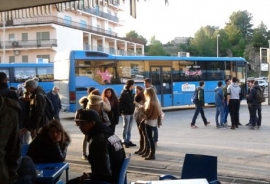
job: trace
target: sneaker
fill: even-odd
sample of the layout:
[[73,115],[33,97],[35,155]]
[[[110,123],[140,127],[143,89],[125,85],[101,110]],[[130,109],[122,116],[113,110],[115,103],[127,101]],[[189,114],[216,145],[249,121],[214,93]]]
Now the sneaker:
[[199,127],[195,125],[191,125],[192,130],[193,129],[197,128]]
[[241,126],[243,125],[239,122],[237,125]]
[[255,126],[251,125],[250,128],[252,130],[256,129],[255,128]]
[[130,141],[128,144],[128,146],[132,147],[137,145],[135,144]]
[[256,125],[255,128],[256,129],[260,129],[260,126]]
[[247,123],[246,126],[249,126],[250,124],[251,123]]
[[221,126],[217,125],[216,127],[217,129],[221,128]]
[[83,160],[88,160],[88,156],[85,154],[83,154],[82,157]]

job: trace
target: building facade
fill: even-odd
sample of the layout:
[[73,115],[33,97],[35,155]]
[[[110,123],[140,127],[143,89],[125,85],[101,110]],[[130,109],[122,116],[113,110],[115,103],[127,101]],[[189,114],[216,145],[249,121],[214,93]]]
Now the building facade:
[[144,41],[119,37],[115,31],[118,26],[123,26],[117,15],[119,11],[124,11],[124,6],[119,4],[109,4],[106,6],[96,6],[96,8],[86,8],[82,10],[71,9],[67,11],[58,12],[55,5],[51,5],[51,14],[32,16],[32,15],[37,13],[29,11],[29,15],[28,18],[14,18],[8,21],[0,23],[0,59],[1,63],[18,63],[25,62],[32,63],[42,59],[49,62],[53,62],[55,54],[60,51],[75,50],[84,50],[99,51],[115,55],[144,55],[144,47],[143,42]]

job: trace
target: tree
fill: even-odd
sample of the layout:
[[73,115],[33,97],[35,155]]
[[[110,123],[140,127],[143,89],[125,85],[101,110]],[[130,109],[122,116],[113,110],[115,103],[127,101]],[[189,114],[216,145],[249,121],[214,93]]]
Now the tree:
[[146,39],[142,36],[138,34],[135,30],[133,30],[127,33],[126,34],[126,38],[130,39],[132,41],[138,41],[142,42],[142,44],[146,45],[147,41],[147,39]]
[[191,55],[200,56],[216,56],[216,32],[217,28],[213,26],[204,26],[206,27],[201,27],[200,30],[195,33],[195,37],[190,42],[190,51]]
[[268,47],[268,42],[267,38],[268,36],[267,27],[262,21],[261,23],[258,27],[254,29],[253,34],[253,46],[255,47],[256,51],[259,51],[259,48],[262,47]]
[[150,46],[149,44],[147,55],[152,56],[166,56],[167,54],[162,44],[159,40],[156,40],[155,36],[153,36],[150,41]]
[[253,24],[251,24],[251,21],[253,17],[251,13],[250,13],[245,10],[246,11],[241,11],[233,12],[231,16],[229,18],[229,23],[227,23],[227,26],[231,26],[232,25],[236,26],[238,30],[242,33],[243,37],[246,39],[250,38],[252,35],[253,30],[252,29]]

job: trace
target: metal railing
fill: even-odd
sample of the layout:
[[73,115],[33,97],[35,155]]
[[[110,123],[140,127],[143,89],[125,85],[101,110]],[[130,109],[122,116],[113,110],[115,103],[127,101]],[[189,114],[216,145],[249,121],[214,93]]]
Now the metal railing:
[[118,17],[105,12],[98,10],[100,9],[87,8],[85,9],[80,10],[80,11],[96,15],[97,16],[110,20],[118,23],[119,22],[119,18]]
[[109,54],[115,55],[130,56],[141,56],[143,55],[141,51],[142,50],[136,50],[139,52],[135,53],[135,52],[130,50],[126,51],[125,51],[121,49],[117,50],[113,48],[105,48],[98,46],[85,45],[84,48],[84,50],[98,51],[103,52]]
[[[21,48],[25,48],[42,47],[57,47],[57,40],[55,39],[50,39],[46,40],[26,40],[28,41],[23,40],[9,41],[5,41],[5,49],[10,49]],[[4,44],[2,40],[0,43],[0,49],[3,49]]]

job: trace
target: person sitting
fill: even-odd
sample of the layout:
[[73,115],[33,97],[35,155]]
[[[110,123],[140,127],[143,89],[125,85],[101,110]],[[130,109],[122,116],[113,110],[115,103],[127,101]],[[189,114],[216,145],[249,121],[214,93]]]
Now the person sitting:
[[71,139],[67,132],[64,129],[61,123],[57,120],[52,120],[52,121],[42,127],[37,135],[30,144],[28,149],[27,156],[31,157],[34,163],[36,164],[45,163],[62,162],[66,159],[67,148],[71,141]]
[[91,167],[92,173],[83,173],[83,175],[79,177],[69,180],[66,184],[78,184],[83,183],[86,178],[88,183],[94,183],[96,184],[105,182],[112,183],[112,184],[117,183],[119,174],[125,157],[125,152],[121,142],[120,138],[114,134],[112,129],[100,121],[99,115],[96,111],[92,110],[87,110],[79,109],[76,113],[75,117],[75,121],[82,133],[88,135],[89,141],[89,151],[88,160]]

